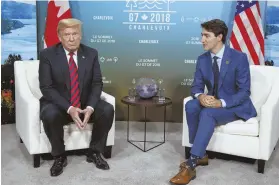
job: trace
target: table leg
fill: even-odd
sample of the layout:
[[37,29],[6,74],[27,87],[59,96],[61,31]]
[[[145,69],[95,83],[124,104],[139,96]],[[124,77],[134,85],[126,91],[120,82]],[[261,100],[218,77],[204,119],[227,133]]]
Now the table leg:
[[166,130],[165,132],[166,128],[165,130],[166,124],[166,106],[164,106],[164,138],[163,142],[165,143],[165,134]]
[[127,118],[128,116],[127,121],[127,141],[129,141],[129,104],[128,106],[128,114]]
[[[144,116],[144,140],[130,140],[129,135],[130,130],[129,127],[130,122],[129,117],[129,106],[128,104],[128,108],[127,131],[127,141],[131,144],[138,148],[139,149],[144,152],[146,152],[161,145],[165,143],[165,139],[166,125],[166,106],[164,106],[164,140],[162,141],[150,141],[146,139],[147,133],[147,108],[145,105]],[[152,147],[148,149],[146,149],[146,143],[158,143],[157,145]],[[143,149],[133,143],[135,142],[144,143],[144,147]]]
[[144,152],[146,152],[146,109],[147,109],[145,105],[145,125],[144,138]]

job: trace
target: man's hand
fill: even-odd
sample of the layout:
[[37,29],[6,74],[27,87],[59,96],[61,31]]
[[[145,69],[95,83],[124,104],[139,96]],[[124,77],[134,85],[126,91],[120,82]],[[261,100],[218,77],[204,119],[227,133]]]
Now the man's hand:
[[93,110],[91,108],[87,107],[86,109],[82,110],[81,114],[82,113],[84,113],[84,119],[82,123],[82,128],[85,128],[89,120],[91,115],[93,114]]
[[217,99],[215,99],[210,103],[210,107],[213,108],[221,108],[222,107],[222,103],[221,100]]
[[69,113],[76,125],[81,129],[82,129],[82,126],[83,124],[80,118],[80,113],[82,113],[82,110],[78,108],[74,107],[72,107],[69,109]]
[[207,107],[211,107],[211,105],[213,102],[215,98],[212,96],[204,94],[202,94],[198,96],[198,98],[202,106]]
[[221,100],[217,99],[216,100],[214,96],[213,96],[202,94],[198,96],[198,98],[202,106],[209,108],[218,108],[222,107],[222,103]]

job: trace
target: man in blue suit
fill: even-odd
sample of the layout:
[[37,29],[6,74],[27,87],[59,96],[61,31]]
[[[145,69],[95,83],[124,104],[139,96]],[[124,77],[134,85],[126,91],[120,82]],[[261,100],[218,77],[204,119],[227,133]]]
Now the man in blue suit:
[[[219,19],[215,19],[201,24],[202,30],[202,38],[201,40],[204,48],[207,52],[198,57],[194,79],[194,80],[191,90],[191,94],[194,99],[186,103],[185,108],[189,132],[189,142],[193,145],[190,151],[191,157],[180,165],[180,172],[170,180],[171,183],[178,184],[187,184],[192,180],[196,178],[196,174],[195,167],[199,165],[208,165],[208,158],[206,155],[206,148],[213,134],[215,126],[219,125],[223,125],[239,119],[246,120],[257,115],[256,111],[250,99],[250,74],[249,65],[246,54],[235,50],[225,46],[226,37],[228,29],[225,23]],[[208,93],[204,94],[205,85],[207,87]]]

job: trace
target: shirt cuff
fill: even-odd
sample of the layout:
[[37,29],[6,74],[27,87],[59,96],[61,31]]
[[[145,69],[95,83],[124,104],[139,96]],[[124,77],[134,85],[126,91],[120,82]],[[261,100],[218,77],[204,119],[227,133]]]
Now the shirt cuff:
[[194,95],[197,99],[199,95],[204,93],[197,93]]
[[74,106],[70,106],[67,111],[68,115],[69,114],[70,108]]
[[92,109],[93,113],[94,112],[94,108],[90,106],[85,107],[88,108]]
[[221,103],[222,103],[222,107],[225,108],[226,106],[226,102],[222,99],[220,99]]

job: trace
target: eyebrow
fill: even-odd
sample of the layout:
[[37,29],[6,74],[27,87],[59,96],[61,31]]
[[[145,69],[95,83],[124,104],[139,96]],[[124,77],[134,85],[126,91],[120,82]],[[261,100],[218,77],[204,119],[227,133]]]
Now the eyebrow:
[[203,35],[207,36],[210,34],[206,33],[201,33],[202,37]]

